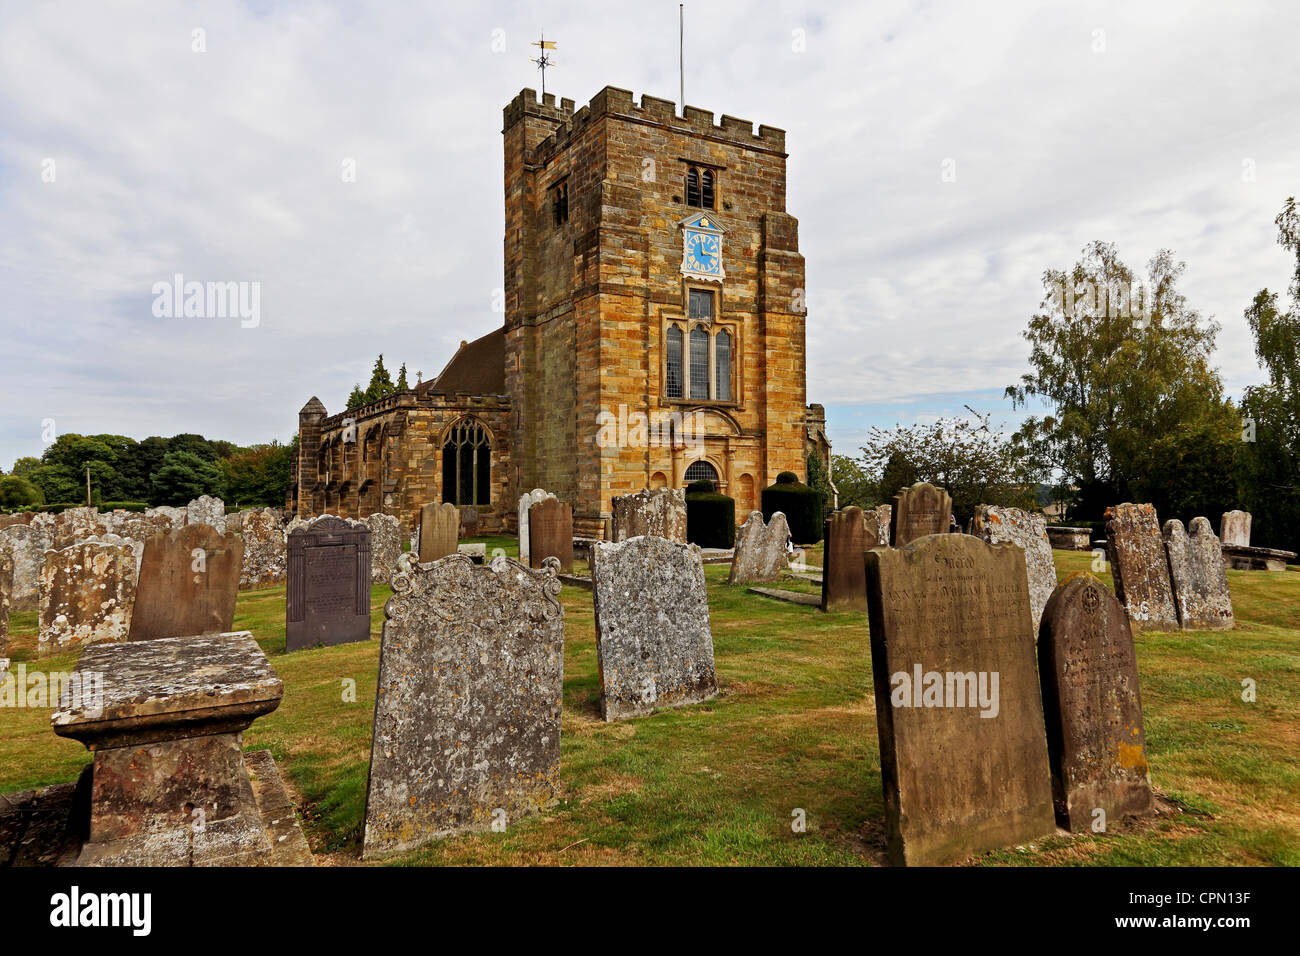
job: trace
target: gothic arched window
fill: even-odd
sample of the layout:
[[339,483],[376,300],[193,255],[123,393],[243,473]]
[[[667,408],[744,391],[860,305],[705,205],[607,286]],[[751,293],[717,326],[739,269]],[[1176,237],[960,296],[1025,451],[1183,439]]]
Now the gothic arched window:
[[666,394],[670,398],[683,398],[683,334],[681,328],[676,326],[670,326],[667,332]]
[[490,505],[491,446],[487,429],[479,422],[467,418],[457,421],[448,432],[443,447],[443,501],[459,505]]

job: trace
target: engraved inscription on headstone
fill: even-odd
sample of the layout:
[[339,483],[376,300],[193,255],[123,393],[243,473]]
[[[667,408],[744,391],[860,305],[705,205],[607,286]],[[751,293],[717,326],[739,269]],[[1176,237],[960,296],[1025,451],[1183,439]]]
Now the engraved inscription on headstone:
[[919,482],[901,490],[894,498],[891,515],[891,540],[894,548],[899,548],[926,535],[948,533],[951,526],[951,499],[947,492],[927,482]]
[[243,562],[244,544],[237,534],[223,534],[208,524],[187,524],[173,531],[154,535],[145,541],[135,607],[130,628],[131,641],[227,632],[231,631]]
[[289,534],[286,651],[368,640],[370,629],[370,595],[371,561],[368,527],[327,516],[306,527],[296,528]]

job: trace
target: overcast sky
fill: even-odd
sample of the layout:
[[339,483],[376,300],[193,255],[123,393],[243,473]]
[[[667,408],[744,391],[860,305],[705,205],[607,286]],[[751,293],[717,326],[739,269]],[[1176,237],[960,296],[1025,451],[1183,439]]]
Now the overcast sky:
[[[502,283],[501,109],[522,87],[538,87],[529,44],[542,30],[559,44],[547,89],[582,104],[606,84],[678,100],[677,2],[624,3],[14,2],[0,2],[0,467],[42,451],[43,419],[60,433],[199,434],[245,444],[292,437],[299,408],[315,394],[335,413],[381,351],[391,368],[436,375],[459,343],[500,325],[492,294]],[[1165,246],[1186,262],[1189,304],[1223,323],[1216,357],[1231,395],[1260,379],[1242,312],[1260,286],[1284,290],[1291,268],[1271,224],[1286,197],[1300,191],[1300,98],[1295,61],[1300,5],[1271,3],[692,3],[686,5],[686,102],[787,130],[789,212],[798,218],[808,273],[808,399],[827,405],[835,450],[852,454],[867,427],[927,420],[972,406],[1014,423],[1001,389],[1023,374],[1028,350],[1020,332],[1040,299],[1042,270],[1068,267],[1090,239],[1112,240],[1134,268]],[[260,320],[155,317],[153,285],[179,273],[188,280],[260,283]]]

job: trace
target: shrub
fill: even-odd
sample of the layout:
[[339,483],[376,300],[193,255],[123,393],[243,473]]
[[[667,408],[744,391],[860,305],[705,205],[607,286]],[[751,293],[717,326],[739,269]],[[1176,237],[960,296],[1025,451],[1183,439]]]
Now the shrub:
[[791,472],[780,472],[775,484],[762,490],[761,501],[764,520],[769,521],[775,512],[780,511],[785,514],[793,542],[800,544],[812,544],[821,540],[823,531],[823,517],[824,499],[822,493],[799,482],[796,475]]
[[706,478],[692,483],[686,488],[687,534],[688,541],[706,548],[732,548],[735,542],[735,501],[731,497],[714,492],[714,483]]
[[133,501],[118,501],[116,502],[104,502],[98,506],[101,511],[123,510],[144,513],[150,506],[147,502]]

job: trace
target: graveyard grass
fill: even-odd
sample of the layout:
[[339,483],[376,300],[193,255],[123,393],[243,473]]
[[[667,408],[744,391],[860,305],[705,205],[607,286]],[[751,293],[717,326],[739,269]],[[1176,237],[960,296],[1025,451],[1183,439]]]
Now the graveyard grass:
[[[512,822],[507,831],[448,839],[387,862],[391,864],[596,864],[880,865],[884,860],[884,820],[865,614],[832,613],[762,597],[726,583],[727,565],[706,566],[720,696],[703,704],[606,725],[599,717],[595,635],[590,592],[565,586],[566,631],[561,803],[543,815]],[[1300,865],[1300,612],[1300,572],[1228,572],[1238,621],[1235,631],[1146,633],[1136,639],[1147,743],[1161,815],[1125,832],[1055,837],[979,857],[974,865]],[[319,865],[358,865],[383,606],[391,591],[381,584],[372,590],[372,642],[285,654],[284,587],[240,593],[235,627],[252,631],[286,684],[282,705],[245,734],[246,749],[270,749],[299,800],[299,812]],[[48,709],[0,709],[0,793],[73,780],[90,757],[81,745],[52,735]],[[71,668],[76,654],[35,661],[36,614],[22,611],[11,618],[12,662],[45,671]],[[1091,567],[1091,554],[1055,551],[1058,578]],[[489,547],[517,553],[514,538],[479,538]],[[1244,679],[1257,682],[1257,702],[1241,700]],[[808,582],[781,582],[773,586],[815,592]],[[792,830],[801,810],[807,832]]]

